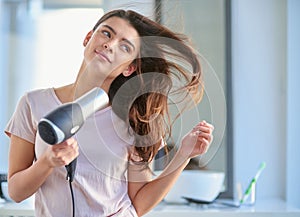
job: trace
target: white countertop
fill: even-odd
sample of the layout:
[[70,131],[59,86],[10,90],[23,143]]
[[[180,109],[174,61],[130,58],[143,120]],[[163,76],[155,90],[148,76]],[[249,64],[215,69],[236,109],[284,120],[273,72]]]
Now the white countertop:
[[[145,215],[145,217],[183,217],[200,217],[238,217],[248,216],[263,217],[300,217],[300,210],[292,207],[285,203],[285,201],[280,199],[268,199],[264,200],[256,201],[255,205],[244,205],[238,208],[232,207],[216,204],[201,205],[197,204],[167,204],[163,202],[153,209],[152,211]],[[229,201],[223,200],[226,202],[231,202]]]
[[[208,205],[186,204],[167,204],[163,202],[161,203],[151,211],[143,217],[197,217],[234,217],[236,216],[241,217],[245,216],[246,217],[250,216],[261,217],[300,217],[300,209],[294,208],[285,203],[285,201],[278,199],[268,199],[264,200],[257,201],[255,205],[251,206],[243,206],[238,208],[222,206],[223,205]],[[12,202],[0,202],[0,217],[15,216],[34,217],[34,211],[32,205],[29,203],[21,203],[17,204]]]
[[[0,217],[16,216],[29,217],[33,217],[34,215],[34,209],[33,204],[29,203],[26,201],[19,203],[10,202],[0,201]],[[1,197],[0,199],[1,201]]]

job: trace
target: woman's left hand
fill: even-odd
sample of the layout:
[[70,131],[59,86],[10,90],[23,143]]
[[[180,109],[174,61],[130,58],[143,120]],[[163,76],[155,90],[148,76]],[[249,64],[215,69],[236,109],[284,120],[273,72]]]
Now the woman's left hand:
[[179,149],[179,153],[183,156],[188,158],[192,158],[202,154],[205,154],[208,150],[211,143],[213,139],[213,137],[212,133],[214,129],[213,125],[210,124],[205,121],[202,121],[196,125],[192,130],[183,137],[180,148]]

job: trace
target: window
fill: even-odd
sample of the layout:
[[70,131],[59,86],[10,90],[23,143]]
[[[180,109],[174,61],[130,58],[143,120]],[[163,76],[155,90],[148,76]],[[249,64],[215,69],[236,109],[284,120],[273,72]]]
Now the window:
[[103,10],[95,9],[57,9],[55,10],[45,10],[40,16],[37,23],[36,31],[37,35],[35,72],[33,88],[65,85],[75,81],[77,73],[83,58],[83,41],[86,35],[92,28],[97,21],[103,14]]

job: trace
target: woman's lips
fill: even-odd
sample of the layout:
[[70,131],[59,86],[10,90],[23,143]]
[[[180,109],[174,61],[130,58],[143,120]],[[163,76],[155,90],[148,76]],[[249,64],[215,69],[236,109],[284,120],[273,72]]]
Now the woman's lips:
[[111,62],[111,61],[107,55],[102,51],[99,51],[97,50],[95,51],[97,55],[101,57],[103,59],[109,62],[110,64]]

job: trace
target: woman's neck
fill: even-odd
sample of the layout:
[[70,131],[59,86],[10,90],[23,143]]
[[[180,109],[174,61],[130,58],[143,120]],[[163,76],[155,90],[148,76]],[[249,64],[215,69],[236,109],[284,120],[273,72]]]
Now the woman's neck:
[[74,96],[77,98],[81,96],[90,90],[96,87],[100,87],[101,88],[107,93],[108,93],[112,80],[108,79],[104,79],[104,81],[95,80],[95,78],[91,78],[89,75],[94,73],[88,73],[87,68],[83,62],[75,82],[73,86]]
[[70,102],[74,100],[75,99],[74,94],[74,87],[73,89],[74,84],[70,84],[62,87],[56,88],[54,90],[56,95],[61,102],[64,103]]

